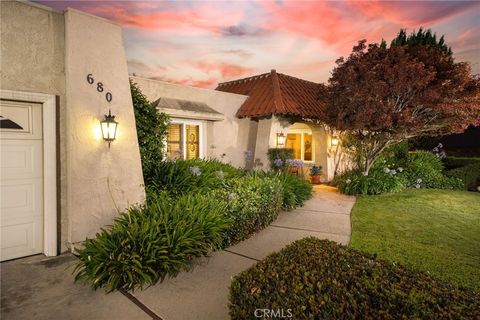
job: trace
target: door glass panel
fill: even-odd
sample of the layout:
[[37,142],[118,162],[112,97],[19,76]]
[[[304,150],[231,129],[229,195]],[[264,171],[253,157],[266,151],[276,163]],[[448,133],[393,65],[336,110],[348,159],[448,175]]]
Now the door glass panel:
[[170,124],[168,128],[167,145],[167,158],[172,159],[179,159],[183,158],[182,145],[183,145],[182,140],[183,131],[182,124]]
[[294,150],[294,158],[297,159],[301,159],[301,134],[292,134],[288,133],[287,136],[286,147]]
[[186,125],[186,159],[195,159],[199,157],[199,126],[197,125]]
[[312,161],[312,135],[307,133],[304,133],[304,161]]

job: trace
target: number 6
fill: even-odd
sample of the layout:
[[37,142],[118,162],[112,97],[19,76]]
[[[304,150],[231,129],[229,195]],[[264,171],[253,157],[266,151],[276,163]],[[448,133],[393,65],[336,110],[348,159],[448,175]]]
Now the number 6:
[[87,81],[89,84],[93,84],[94,83],[94,79],[92,74],[88,74],[87,77]]

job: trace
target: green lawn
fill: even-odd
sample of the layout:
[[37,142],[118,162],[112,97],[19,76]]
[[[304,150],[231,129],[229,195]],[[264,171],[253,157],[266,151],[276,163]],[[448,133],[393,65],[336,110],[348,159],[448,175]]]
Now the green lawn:
[[353,231],[350,246],[371,253],[377,253],[378,257],[412,266],[420,270],[426,271],[453,282],[480,291],[480,193],[458,191],[436,190],[408,190],[400,193],[372,196],[363,196],[359,197],[353,209],[352,214]]

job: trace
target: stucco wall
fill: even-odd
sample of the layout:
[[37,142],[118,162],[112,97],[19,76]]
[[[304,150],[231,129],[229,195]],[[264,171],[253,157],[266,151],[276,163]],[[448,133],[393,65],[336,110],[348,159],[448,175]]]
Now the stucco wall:
[[62,190],[66,190],[66,169],[65,134],[66,97],[65,92],[65,41],[64,18],[63,14],[54,11],[47,7],[32,4],[13,1],[0,1],[1,23],[0,85],[2,89],[50,94],[58,96],[57,107],[58,151],[57,149],[59,172],[59,188],[60,207],[58,211],[60,218],[60,237],[61,251],[66,251],[68,218],[66,196]]
[[246,96],[221,92],[213,90],[205,89],[173,84],[165,82],[136,77],[132,77],[132,80],[138,84],[142,92],[150,101],[154,101],[162,97],[189,100],[203,102],[224,115],[226,119],[219,121],[207,121],[207,140],[205,146],[205,153],[208,158],[214,158],[221,159],[224,152],[223,160],[230,163],[235,166],[241,167],[245,165],[244,156],[244,152],[251,146],[255,144],[250,133],[252,128],[250,119],[236,119],[235,114],[242,104],[248,97]]
[[[66,45],[66,92],[68,104],[67,123],[67,175],[68,179],[67,192],[69,220],[69,242],[74,243],[95,235],[99,228],[111,223],[118,212],[131,205],[144,201],[143,179],[132,102],[130,92],[126,59],[123,44],[121,27],[110,21],[86,14],[76,10],[68,9],[65,15]],[[119,123],[116,141],[112,142],[110,150],[99,134],[99,121],[110,108]],[[109,104],[104,96],[108,90],[112,93],[113,99]],[[86,78],[88,74],[92,74],[96,84],[89,84]],[[104,92],[98,92],[96,88],[99,81],[103,82]]]

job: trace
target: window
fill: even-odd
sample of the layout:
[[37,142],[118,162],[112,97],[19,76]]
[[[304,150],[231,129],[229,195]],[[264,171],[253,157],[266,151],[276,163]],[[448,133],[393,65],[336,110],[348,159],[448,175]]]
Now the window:
[[312,134],[308,132],[298,132],[293,131],[292,133],[287,133],[286,147],[294,150],[294,158],[297,159],[308,162],[313,160],[313,143]]
[[185,121],[173,120],[168,129],[166,154],[168,159],[194,159],[202,157],[202,151],[201,153],[202,143],[201,139],[202,127],[201,122],[191,121]]

